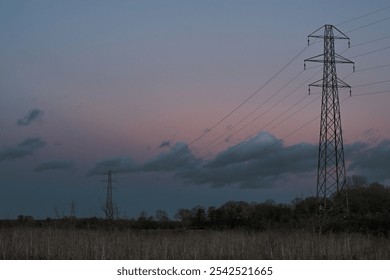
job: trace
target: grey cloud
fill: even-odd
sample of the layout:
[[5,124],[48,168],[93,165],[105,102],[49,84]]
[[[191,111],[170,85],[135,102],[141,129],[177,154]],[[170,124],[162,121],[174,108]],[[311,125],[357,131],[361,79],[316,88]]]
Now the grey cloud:
[[383,180],[390,179],[390,140],[385,140],[374,146],[361,145],[359,152],[351,153],[351,162],[348,168],[349,171],[353,171],[356,175],[357,174],[363,175],[367,177],[371,180]]
[[[219,187],[232,186],[242,188],[268,188],[283,184],[294,178],[314,177],[317,169],[318,145],[314,144],[303,143],[287,146],[281,140],[266,132],[262,132],[254,137],[229,148],[217,155],[214,159],[208,160],[196,158],[185,143],[177,143],[168,150],[160,154],[143,164],[137,165],[132,161],[125,161],[121,159],[106,160],[97,164],[90,174],[105,174],[110,166],[114,171],[116,166],[125,172],[165,172],[170,173],[188,183],[199,185],[208,185],[212,187]],[[390,178],[390,141],[386,140],[373,147],[363,142],[357,142],[345,145],[347,164],[349,171],[356,171],[360,174],[378,180]]]
[[54,160],[52,161],[44,162],[37,166],[34,170],[36,172],[41,172],[55,170],[70,170],[74,168],[74,163],[71,161],[64,161]]
[[152,171],[163,172],[177,172],[183,169],[192,169],[197,166],[200,162],[192,154],[186,143],[179,142],[174,145],[169,151],[162,153],[151,160],[147,161],[141,168],[141,171],[148,172]]
[[88,170],[87,176],[98,175],[107,174],[107,171],[110,170],[116,173],[132,173],[137,172],[139,171],[139,167],[131,158],[127,157],[116,157],[118,158],[114,158],[103,160],[97,163],[94,168],[89,171]]
[[221,152],[213,161],[208,164],[212,167],[223,166],[230,164],[242,162],[247,162],[258,157],[259,154],[268,153],[279,150],[283,145],[282,141],[276,138],[272,135],[266,132],[261,132],[253,137],[229,148],[225,151]]
[[344,144],[344,152],[347,157],[347,155],[350,157],[360,153],[363,150],[369,147],[369,145],[368,144],[364,142],[359,141],[357,142],[356,142]]
[[188,172],[180,173],[181,176],[196,184],[209,184],[214,187],[221,187],[229,185],[235,185],[241,188],[265,188],[272,187],[274,182],[293,174],[308,174],[315,171],[316,163],[316,146],[309,144],[301,144],[285,147],[281,141],[268,133],[262,133],[251,139],[241,144],[242,148],[235,146],[220,154],[213,160],[199,168]]
[[35,108],[31,110],[30,110],[27,115],[17,121],[17,124],[20,126],[26,126],[31,124],[32,122],[40,120],[44,113],[42,110]]
[[[162,153],[141,165],[130,164],[126,170],[129,172],[168,172],[188,183],[201,185],[205,184],[214,187],[222,187],[230,185],[237,186],[241,188],[263,188],[272,187],[274,182],[282,179],[291,174],[306,174],[314,171],[316,166],[316,154],[317,150],[314,145],[306,144],[301,144],[285,147],[281,140],[266,132],[263,132],[248,140],[230,148],[216,156],[214,160],[205,160],[197,158],[192,154],[187,144],[178,142],[167,151]],[[90,175],[97,174],[102,174],[115,165],[124,166],[123,161],[109,160],[98,163],[89,173]]]
[[117,173],[125,173],[148,172],[174,172],[176,173],[184,169],[193,169],[199,162],[192,156],[190,151],[186,144],[182,143],[177,143],[167,151],[162,153],[143,164],[137,164],[135,161],[128,157],[120,157],[102,160],[95,165],[87,174],[87,176],[106,174],[109,169]]
[[23,158],[27,156],[31,155],[37,150],[45,146],[45,142],[39,138],[29,138],[13,147],[8,147],[1,150],[0,151],[0,161],[10,160]]

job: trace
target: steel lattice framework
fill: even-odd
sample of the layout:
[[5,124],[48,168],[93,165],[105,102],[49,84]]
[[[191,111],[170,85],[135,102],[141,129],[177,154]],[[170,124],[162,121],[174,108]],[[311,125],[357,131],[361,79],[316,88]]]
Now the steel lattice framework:
[[[346,182],[346,175],[341,121],[338,88],[350,88],[350,86],[343,81],[337,78],[336,67],[336,63],[354,63],[344,57],[335,53],[335,39],[344,39],[348,40],[348,46],[350,45],[348,37],[334,26],[330,25],[325,25],[308,36],[308,42],[310,45],[310,38],[318,38],[323,39],[324,54],[319,55],[306,59],[305,62],[319,62],[323,63],[323,78],[309,85],[309,92],[311,87],[322,87],[322,97],[318,161],[317,184],[317,208],[320,213],[325,213],[330,210],[340,206],[348,211],[348,202]],[[323,34],[318,33],[323,30]]]
[[105,209],[104,209],[105,211],[106,219],[113,220],[114,216],[114,206],[112,196],[112,171],[110,170],[108,171],[107,184],[107,193]]

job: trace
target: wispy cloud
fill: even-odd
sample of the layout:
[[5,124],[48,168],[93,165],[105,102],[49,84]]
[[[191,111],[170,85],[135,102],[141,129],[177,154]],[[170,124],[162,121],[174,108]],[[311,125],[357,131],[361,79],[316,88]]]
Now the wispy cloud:
[[20,126],[27,126],[36,121],[39,121],[42,117],[44,113],[42,110],[35,108],[28,112],[28,114],[18,120],[17,123]]
[[13,147],[8,147],[1,150],[0,151],[0,161],[19,159],[31,155],[37,150],[45,146],[45,142],[39,138],[29,138]]
[[70,170],[74,168],[74,162],[70,161],[62,160],[64,161],[56,160],[52,160],[54,161],[50,161],[44,162],[37,166],[34,170],[36,172],[40,172],[56,170]]
[[165,141],[164,141],[159,145],[159,149],[160,148],[170,147],[171,145],[171,141],[167,140]]

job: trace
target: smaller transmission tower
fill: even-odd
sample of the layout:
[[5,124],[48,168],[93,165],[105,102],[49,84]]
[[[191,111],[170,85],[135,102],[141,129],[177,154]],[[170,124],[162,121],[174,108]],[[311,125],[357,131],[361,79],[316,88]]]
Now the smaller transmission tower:
[[70,206],[70,216],[71,218],[75,218],[76,216],[76,204],[73,199]]
[[112,197],[112,171],[110,170],[108,171],[107,186],[107,193],[106,202],[104,210],[106,218],[106,219],[113,220],[114,216],[114,205]]
[[[349,39],[345,34],[332,25],[325,25],[308,36],[308,42],[310,45],[310,38],[318,38],[323,39],[323,46],[324,50],[323,54],[315,56],[304,61],[323,63],[323,78],[309,85],[309,93],[311,86],[316,87],[322,87],[322,97],[319,148],[317,180],[317,209],[320,214],[326,214],[330,209],[342,208],[348,211],[348,202],[346,182],[346,176],[340,110],[338,88],[350,88],[350,86],[336,76],[336,63],[354,63],[344,57],[335,53],[335,39],[343,39],[348,40],[348,46],[350,46]],[[323,29],[323,34],[318,33]]]

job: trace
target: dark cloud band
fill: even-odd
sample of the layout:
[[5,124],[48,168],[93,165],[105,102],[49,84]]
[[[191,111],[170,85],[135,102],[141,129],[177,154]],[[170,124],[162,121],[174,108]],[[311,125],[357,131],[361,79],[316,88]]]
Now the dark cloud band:
[[[120,158],[101,161],[87,174],[91,175],[107,173],[108,168],[118,173],[157,172],[172,173],[175,177],[180,178],[189,183],[200,185],[207,185],[215,187],[235,186],[241,188],[269,188],[275,186],[280,182],[288,180],[292,178],[312,176],[316,173],[317,167],[318,148],[316,144],[301,143],[289,146],[284,145],[283,141],[266,132],[262,132],[254,137],[231,147],[220,153],[213,160],[207,160],[196,158],[185,143],[176,143],[167,151],[162,153],[142,164],[137,164],[129,158]],[[365,143],[357,142],[345,146],[348,169],[352,173],[361,174],[373,179],[390,179],[390,174],[387,169],[390,164],[390,141],[384,141],[372,147]]]

